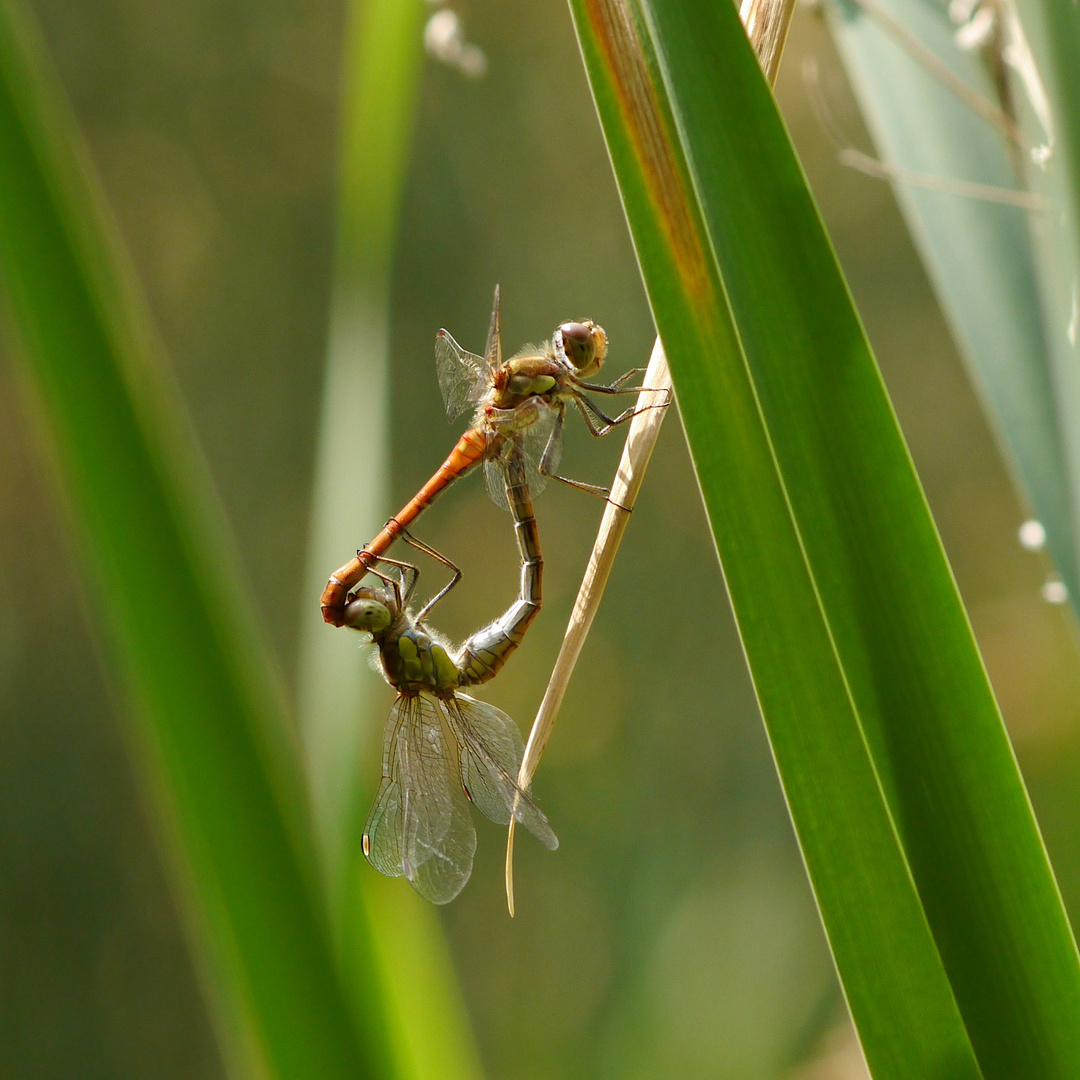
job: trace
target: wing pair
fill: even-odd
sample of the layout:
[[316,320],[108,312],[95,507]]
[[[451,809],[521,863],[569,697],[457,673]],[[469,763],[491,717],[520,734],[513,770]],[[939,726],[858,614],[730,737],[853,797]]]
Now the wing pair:
[[459,693],[442,699],[426,694],[400,695],[392,709],[384,738],[383,777],[364,831],[364,853],[375,868],[388,876],[404,875],[421,895],[435,903],[447,903],[458,895],[470,877],[477,838],[466,800],[467,795],[487,818],[507,825],[516,804],[516,818],[547,847],[554,850],[559,843],[542,811],[515,784],[524,744],[517,726],[506,714],[488,704]]
[[[496,285],[491,322],[484,357],[479,356],[463,349],[445,329],[438,331],[435,348],[438,377],[448,416],[451,421],[482,401],[492,381],[494,371],[502,365],[499,289]],[[539,398],[531,398],[514,410],[491,410],[485,419],[492,428],[509,434],[524,465],[526,481],[533,496],[539,495],[546,485],[547,475],[556,472],[561,455],[561,413]],[[484,462],[485,486],[493,502],[503,509],[510,509],[506,494],[505,464],[501,457],[491,457]]]
[[490,327],[484,356],[480,357],[460,347],[447,330],[441,328],[437,335],[435,347],[437,373],[449,420],[453,421],[470,407],[478,404],[491,384],[495,370],[502,366],[500,310],[500,289],[496,284]]

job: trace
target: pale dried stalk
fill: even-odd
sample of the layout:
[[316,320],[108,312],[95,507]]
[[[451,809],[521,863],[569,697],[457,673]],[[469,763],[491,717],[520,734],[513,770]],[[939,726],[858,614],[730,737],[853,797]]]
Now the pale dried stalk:
[[[518,775],[518,788],[527,791],[548,741],[572,673],[598,607],[667,410],[666,408],[646,408],[632,419],[626,443],[594,546],[545,695],[533,724]],[[739,13],[769,84],[774,84],[796,0],[743,0]],[[639,406],[654,404],[657,391],[671,393],[672,383],[661,341],[656,339],[639,398]],[[513,814],[509,823],[505,875],[509,915],[514,916],[513,859],[515,820]]]
[[[551,733],[570,678],[598,607],[663,421],[667,407],[640,408],[656,403],[661,393],[670,396],[672,384],[661,341],[657,337],[643,383],[643,389],[638,399],[639,412],[631,421],[624,449],[589,561],[547,689],[533,724],[518,775],[518,787],[527,791]],[[513,847],[515,820],[512,816],[509,826],[506,860],[506,888],[509,913],[514,916],[513,869]]]
[[794,0],[743,0],[740,6],[740,17],[763,70],[771,86],[775,83],[783,50],[795,5]]

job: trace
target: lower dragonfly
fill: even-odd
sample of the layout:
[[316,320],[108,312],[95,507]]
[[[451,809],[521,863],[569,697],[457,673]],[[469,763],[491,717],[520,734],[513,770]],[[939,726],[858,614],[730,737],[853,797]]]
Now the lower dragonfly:
[[[598,374],[608,351],[605,331],[590,320],[562,323],[548,343],[524,348],[504,363],[501,344],[500,291],[496,285],[490,329],[483,358],[462,349],[446,330],[440,330],[436,339],[436,360],[442,394],[451,421],[471,406],[475,406],[474,425],[462,435],[454,449],[432,477],[367,546],[331,576],[320,599],[325,622],[341,627],[348,592],[446,487],[484,462],[487,491],[495,503],[507,508],[506,463],[515,456],[521,459],[532,494],[539,494],[550,477],[591,493],[607,498],[608,489],[557,475],[563,423],[568,406],[576,406],[592,435],[600,437],[640,412],[636,405],[611,418],[586,393],[609,395],[638,393],[641,387],[624,385],[644,369],[633,368],[607,386],[586,381]],[[666,406],[666,400],[643,408]],[[456,577],[435,602],[456,582]]]
[[462,687],[482,684],[495,676],[520,642],[540,607],[542,566],[529,493],[519,461],[511,459],[509,498],[514,502],[522,564],[521,596],[500,619],[476,632],[455,652],[407,610],[420,572],[413,566],[382,557],[378,562],[398,568],[399,579],[372,568],[382,586],[362,586],[351,593],[344,611],[344,625],[369,633],[378,650],[384,678],[399,691],[385,728],[381,783],[364,830],[363,851],[374,868],[389,876],[405,876],[420,895],[437,904],[447,903],[458,895],[470,877],[477,838],[466,800],[473,802],[486,817],[505,826],[513,817],[531,831],[546,848],[555,849],[559,843],[544,814],[515,782],[525,746],[515,721],[497,708],[460,692]]

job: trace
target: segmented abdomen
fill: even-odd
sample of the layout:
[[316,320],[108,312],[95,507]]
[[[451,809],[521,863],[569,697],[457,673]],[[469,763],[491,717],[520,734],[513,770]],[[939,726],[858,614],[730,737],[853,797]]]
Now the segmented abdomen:
[[343,626],[344,610],[349,591],[372,568],[398,537],[434,500],[450,484],[465,475],[487,456],[496,451],[503,440],[502,435],[490,435],[479,428],[472,428],[463,434],[451,453],[435,473],[412,499],[391,519],[377,536],[359,553],[331,575],[321,597],[321,608],[325,622],[338,626]]
[[495,676],[515,649],[520,645],[529,626],[541,609],[543,565],[535,516],[520,452],[513,448],[506,458],[507,496],[515,524],[515,531],[521,559],[521,573],[519,598],[500,619],[476,632],[462,645],[454,661],[460,672],[460,686],[483,684]]

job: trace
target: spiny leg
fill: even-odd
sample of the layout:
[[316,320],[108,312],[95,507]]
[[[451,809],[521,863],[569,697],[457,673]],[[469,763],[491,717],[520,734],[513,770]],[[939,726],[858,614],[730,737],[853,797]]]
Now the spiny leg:
[[[565,406],[561,404],[559,415],[550,435],[539,465],[539,472],[545,477],[557,480],[571,487],[610,502],[610,489],[600,485],[591,484],[562,476],[553,471],[553,463],[561,436],[562,426],[565,414]],[[595,435],[590,419],[586,414],[586,421]],[[612,503],[622,509],[628,509],[618,504]]]
[[596,496],[606,499],[609,494],[609,490],[603,487],[567,478],[557,474],[554,470],[554,462],[558,454],[562,436],[562,431],[565,415],[565,404],[560,402],[557,418],[549,436],[537,470],[542,476],[560,481],[570,486]]
[[448,593],[460,580],[462,576],[462,570],[435,549],[411,535],[407,529],[402,528],[400,536],[402,540],[445,566],[452,571],[453,575],[452,579],[424,605],[416,617],[418,624],[422,622],[431,611]]
[[593,384],[578,380],[574,380],[576,385],[580,389],[603,394],[620,394],[637,393],[649,388],[639,386],[627,386],[623,385],[630,379],[644,374],[647,369],[643,367],[636,367],[628,370],[618,377],[611,384]]
[[[412,564],[394,559],[387,556],[380,556],[377,562],[398,567],[401,574],[401,581],[382,573],[374,567],[370,567],[368,571],[393,588],[398,606],[400,610],[405,610],[420,576],[420,569]],[[403,586],[405,590],[404,597],[401,592]]]
[[[663,387],[667,400],[642,406],[635,405],[628,408],[614,418],[610,417],[584,394],[575,395],[573,399],[591,434],[595,437],[601,437],[614,428],[632,419],[641,413],[656,408],[666,408],[670,403],[670,393]],[[599,426],[594,421],[594,416],[602,422]]]

